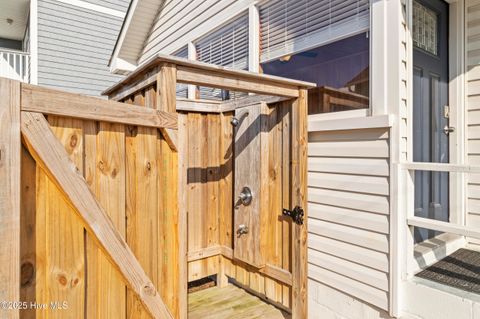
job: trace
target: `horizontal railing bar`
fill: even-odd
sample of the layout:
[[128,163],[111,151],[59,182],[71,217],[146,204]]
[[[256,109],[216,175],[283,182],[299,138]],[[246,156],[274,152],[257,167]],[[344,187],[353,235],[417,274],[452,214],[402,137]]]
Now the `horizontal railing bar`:
[[178,128],[178,114],[113,101],[50,89],[27,84],[22,84],[21,107],[22,111],[26,111],[61,116],[91,120],[150,127],[174,129]]
[[271,83],[262,78],[235,77],[216,72],[206,72],[203,70],[191,67],[179,66],[177,68],[177,83],[192,84],[202,86],[224,89],[241,92],[254,93],[268,95],[281,96],[295,98],[299,96],[298,87],[292,85],[277,83]]
[[253,95],[247,97],[236,100],[232,100],[223,102],[221,106],[221,111],[226,112],[233,111],[238,108],[258,104],[263,102],[269,104],[281,102],[290,100],[290,98],[278,96],[260,95]]
[[9,49],[0,48],[0,53],[4,53],[16,55],[28,56],[31,54],[28,52],[20,51]]
[[480,173],[480,166],[472,165],[464,165],[444,163],[430,163],[413,162],[409,163],[400,163],[399,166],[400,168],[408,170],[427,171],[448,172],[471,173]]
[[419,217],[410,217],[406,219],[408,225],[437,231],[459,235],[473,238],[480,239],[480,229],[476,227],[469,227],[456,224]]

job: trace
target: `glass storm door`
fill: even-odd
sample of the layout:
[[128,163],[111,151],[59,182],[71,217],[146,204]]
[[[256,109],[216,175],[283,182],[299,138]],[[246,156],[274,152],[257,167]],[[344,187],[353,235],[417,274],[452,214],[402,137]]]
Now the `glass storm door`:
[[[426,162],[449,163],[449,151],[448,90],[448,4],[441,0],[413,0],[413,7],[413,89],[413,161],[418,162]],[[415,176],[415,216],[444,221],[449,221],[449,178],[448,173],[438,172],[416,171]],[[436,236],[438,232],[415,228],[415,241],[420,242]]]

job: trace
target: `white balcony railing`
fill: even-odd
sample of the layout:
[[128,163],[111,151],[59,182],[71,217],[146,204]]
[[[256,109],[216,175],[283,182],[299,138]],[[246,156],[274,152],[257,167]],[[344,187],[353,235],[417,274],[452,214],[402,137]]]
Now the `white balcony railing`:
[[1,49],[0,47],[0,77],[4,77],[24,82],[29,82],[30,74],[30,58],[29,54],[24,52],[11,50]]
[[[416,227],[463,236],[474,238],[480,240],[480,227],[469,227],[465,225],[461,225],[450,222],[439,221],[421,217],[414,217],[413,210],[408,212],[407,217],[407,224],[411,227]],[[473,174],[480,174],[480,166],[476,165],[462,165],[443,163],[424,163],[415,162],[411,163],[401,163],[400,168],[413,172],[418,171],[445,172],[450,173]],[[462,212],[460,213],[464,214],[467,212]]]

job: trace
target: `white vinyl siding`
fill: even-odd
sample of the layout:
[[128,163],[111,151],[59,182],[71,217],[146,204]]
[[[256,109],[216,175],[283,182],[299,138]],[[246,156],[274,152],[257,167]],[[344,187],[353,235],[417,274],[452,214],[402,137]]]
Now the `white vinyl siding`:
[[119,11],[126,12],[130,3],[130,0],[82,0],[82,1],[96,5],[111,9],[117,10]]
[[[466,135],[467,139],[467,163],[470,165],[480,165],[480,27],[480,0],[466,1],[466,52],[467,50],[466,59],[466,101],[467,115],[466,113],[467,129]],[[469,174],[467,177],[468,182],[467,193],[467,216],[466,220],[467,226],[474,227],[480,226],[480,174]],[[475,239],[470,239],[470,243],[480,246],[480,241]]]
[[[248,15],[244,14],[216,30],[208,34],[195,42],[197,60],[204,62],[237,69],[248,70]],[[200,87],[200,99],[222,99],[222,90],[213,88]]]
[[[188,96],[188,86],[189,85],[180,83],[176,85],[176,96],[178,97],[187,98]],[[188,59],[188,46],[186,46],[184,47],[175,53],[173,55],[180,58]]]
[[[99,95],[103,90],[117,82],[122,77],[110,74],[108,62],[122,23],[122,19],[114,16],[52,0],[38,0],[38,84],[69,91],[91,95]],[[117,10],[124,10],[126,1],[121,1]]]
[[260,22],[261,63],[289,54],[298,52],[329,43],[336,40],[367,31],[369,27],[369,0],[324,0],[320,1],[304,0],[271,0],[259,6]]
[[389,279],[390,207],[389,164],[389,129],[385,128],[338,131],[309,132],[308,159],[308,209],[309,213],[308,228],[308,267],[310,279],[330,286],[385,310],[388,309]]
[[189,42],[195,41],[216,28],[233,19],[243,12],[246,12],[249,6],[254,3],[254,0],[198,0],[194,1],[188,0],[166,0],[158,14],[145,42],[141,55],[137,63],[141,63],[159,52],[169,54],[178,50]]

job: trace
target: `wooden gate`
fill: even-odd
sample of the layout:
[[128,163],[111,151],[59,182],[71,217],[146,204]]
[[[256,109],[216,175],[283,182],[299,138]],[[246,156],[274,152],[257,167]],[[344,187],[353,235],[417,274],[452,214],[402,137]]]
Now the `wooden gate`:
[[[0,80],[0,132],[0,176],[3,182],[0,195],[0,238],[5,244],[0,249],[1,300],[12,302],[11,309],[0,309],[1,316],[7,318],[187,318],[187,282],[216,274],[218,285],[225,285],[228,279],[291,311],[294,318],[306,318],[306,225],[296,225],[281,214],[283,208],[292,209],[296,204],[306,209],[306,91],[307,83],[237,71],[160,55],[146,64],[126,79],[106,92],[115,102],[47,89],[3,79]],[[258,169],[263,178],[258,186],[263,209],[253,211],[262,221],[253,234],[261,240],[258,247],[238,243],[234,236],[238,226],[234,211],[234,200],[239,196],[234,186],[235,161],[241,158],[230,120],[244,107],[267,116],[261,130],[261,145],[268,149]],[[191,100],[175,100],[176,82],[216,87],[245,92],[262,93],[279,97],[252,96],[240,101],[219,103]],[[261,259],[242,258],[237,251],[258,249]],[[58,302],[57,309],[52,309],[49,302]],[[45,310],[34,309],[45,304],[49,304]],[[61,309],[64,301],[68,309]]]

